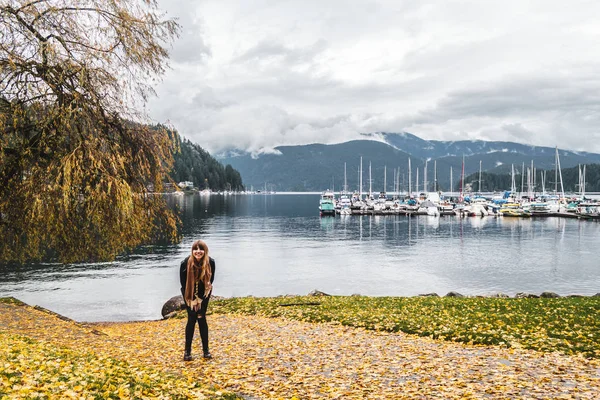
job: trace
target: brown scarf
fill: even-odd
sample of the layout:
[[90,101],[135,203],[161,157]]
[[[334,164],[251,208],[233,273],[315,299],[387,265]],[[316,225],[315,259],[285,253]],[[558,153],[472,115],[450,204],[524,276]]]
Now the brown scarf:
[[193,260],[193,256],[190,256],[187,265],[187,275],[185,291],[185,301],[187,305],[191,307],[191,303],[197,295],[196,290],[197,290],[196,286],[199,279],[200,271],[200,267],[195,265],[195,263]]
[[[188,259],[187,268],[187,275],[185,291],[185,301],[187,305],[191,307],[196,297],[200,298],[205,297],[209,288],[211,287],[210,280],[212,273],[208,256],[206,251],[201,265],[196,265],[193,255]],[[201,279],[203,281],[205,289],[205,293],[198,293],[198,284]]]

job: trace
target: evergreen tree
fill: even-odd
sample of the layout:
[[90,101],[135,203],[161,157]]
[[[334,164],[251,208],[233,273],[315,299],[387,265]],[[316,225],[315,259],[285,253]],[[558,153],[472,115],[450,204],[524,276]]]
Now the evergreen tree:
[[179,144],[179,151],[174,154],[174,166],[170,176],[175,182],[190,181],[200,190],[207,189],[214,191],[222,191],[226,190],[239,191],[244,191],[241,174],[230,165],[224,166],[200,146],[185,139],[181,140],[178,134],[174,132],[176,139]]
[[[512,178],[510,174],[498,174],[482,172],[481,187],[480,191],[478,187],[479,179],[479,172],[465,176],[465,183],[470,183],[473,191],[489,192],[510,190]],[[565,192],[580,192],[579,181],[579,173],[580,167],[564,168],[562,171],[563,185]],[[587,164],[585,178],[586,182],[585,189],[586,192],[596,192],[600,191],[600,164]],[[545,188],[548,193],[553,192],[555,188],[554,176],[555,170],[546,170],[544,173],[546,177]],[[535,192],[542,192],[541,171],[536,172]],[[517,191],[521,191],[521,173],[519,170],[516,176],[517,186]],[[455,190],[459,190],[461,182],[457,182],[455,186]],[[525,181],[524,191],[528,189]],[[560,192],[560,181],[557,186]],[[583,172],[583,165],[581,169]]]

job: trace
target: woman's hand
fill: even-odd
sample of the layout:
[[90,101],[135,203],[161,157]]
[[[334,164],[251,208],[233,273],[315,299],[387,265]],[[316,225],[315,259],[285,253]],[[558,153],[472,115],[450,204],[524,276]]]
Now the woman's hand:
[[210,293],[211,293],[212,289],[213,288],[212,283],[208,283],[205,288],[204,298],[207,298]]

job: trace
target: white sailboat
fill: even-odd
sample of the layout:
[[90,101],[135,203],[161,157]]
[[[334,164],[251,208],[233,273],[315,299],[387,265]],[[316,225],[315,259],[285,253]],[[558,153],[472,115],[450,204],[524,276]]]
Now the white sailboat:
[[339,214],[343,215],[347,215],[351,214],[351,201],[348,192],[347,182],[346,167],[346,163],[344,163],[344,183],[343,190],[340,194],[340,198],[336,203],[336,210]]

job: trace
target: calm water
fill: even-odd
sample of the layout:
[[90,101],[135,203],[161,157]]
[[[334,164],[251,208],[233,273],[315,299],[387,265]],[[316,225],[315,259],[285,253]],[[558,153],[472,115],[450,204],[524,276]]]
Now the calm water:
[[600,223],[553,218],[543,219],[426,217],[384,216],[343,216],[319,218],[318,213],[318,195],[276,195],[203,196],[170,197],[169,202],[180,209],[184,225],[184,238],[180,245],[143,247],[134,254],[111,263],[64,265],[34,265],[18,269],[3,267],[0,279],[0,296],[14,296],[30,304],[37,304],[80,321],[113,321],[159,319],[161,307],[166,300],[179,293],[178,270],[180,261],[188,254],[192,242],[200,238],[206,241],[217,264],[214,294],[222,296],[274,296],[286,294],[306,294],[314,289],[338,295],[409,296],[431,292],[443,295],[452,290],[469,295],[481,294],[554,291],[562,295],[575,294],[591,295],[600,292],[600,271],[597,247],[600,242]]

